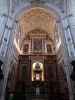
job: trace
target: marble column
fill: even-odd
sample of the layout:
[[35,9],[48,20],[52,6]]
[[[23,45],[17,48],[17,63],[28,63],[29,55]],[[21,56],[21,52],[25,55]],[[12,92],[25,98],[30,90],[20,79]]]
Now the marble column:
[[[11,36],[13,35],[11,34],[12,32],[14,22],[13,19],[8,16],[7,17],[7,23],[5,25],[4,34],[2,40],[2,42],[0,48],[0,58],[3,62],[3,63],[6,65],[2,67],[5,67],[3,69],[5,70],[4,75],[4,77],[2,89],[2,95],[0,99],[0,100],[4,100],[5,90],[7,82],[7,78],[9,70],[9,66],[6,66],[9,64],[6,64],[6,59],[7,61],[6,56],[7,52],[8,52],[8,48],[10,44],[9,41]],[[7,63],[8,63],[9,62],[7,62]]]
[[67,49],[68,55],[71,59],[72,58],[75,57],[75,53],[74,42],[72,37],[71,28],[68,22],[67,18],[63,19],[65,20],[62,20],[63,27],[65,39],[66,44],[65,42],[65,44]]
[[72,36],[74,43],[74,48],[75,46],[75,0],[67,0],[68,3],[69,1],[69,7],[68,8],[70,9],[67,9],[67,12],[69,12],[73,15],[69,18],[69,21],[71,29]]
[[7,51],[9,41],[11,32],[12,30],[13,20],[10,18],[8,18],[6,25],[5,23],[4,35],[3,36],[1,45],[0,50],[0,55],[2,59],[4,59]]
[[5,15],[1,15],[3,16],[0,16],[0,46],[1,46],[3,35],[4,37],[5,26],[7,22],[7,17]]

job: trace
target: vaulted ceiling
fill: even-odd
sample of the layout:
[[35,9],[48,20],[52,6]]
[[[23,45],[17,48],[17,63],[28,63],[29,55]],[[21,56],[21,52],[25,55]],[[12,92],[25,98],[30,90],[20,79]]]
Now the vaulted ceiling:
[[56,15],[55,17],[54,13],[49,13],[43,9],[39,8],[34,8],[32,9],[26,13],[25,13],[21,16],[20,16],[18,20],[19,20],[19,22],[21,29],[21,33],[23,33],[22,37],[23,36],[26,36],[24,35],[31,31],[35,29],[40,29],[46,31],[48,33],[50,33],[50,36],[53,40],[54,38],[54,34],[56,30],[56,17],[55,19]]
[[[48,35],[53,42],[54,45],[55,43],[55,45],[58,49],[61,43],[59,39],[60,36],[59,36],[58,35],[58,27],[57,23],[58,25],[57,21],[59,17],[60,16],[57,16],[55,12],[46,10],[46,9],[38,7],[34,7],[29,10],[24,12],[17,18],[20,28],[21,34],[19,38],[20,43],[19,41],[19,47],[21,48],[23,44],[24,40],[28,33],[29,34],[33,32],[31,31],[38,30],[39,30],[48,34]],[[16,38],[17,40],[19,39],[17,38]],[[18,32],[17,34],[19,34]],[[60,32],[59,34],[60,35]]]

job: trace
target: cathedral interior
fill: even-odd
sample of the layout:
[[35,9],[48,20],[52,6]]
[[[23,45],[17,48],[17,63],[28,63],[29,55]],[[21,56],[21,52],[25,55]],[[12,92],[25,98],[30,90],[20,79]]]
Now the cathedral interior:
[[0,0],[0,100],[75,100],[75,0]]

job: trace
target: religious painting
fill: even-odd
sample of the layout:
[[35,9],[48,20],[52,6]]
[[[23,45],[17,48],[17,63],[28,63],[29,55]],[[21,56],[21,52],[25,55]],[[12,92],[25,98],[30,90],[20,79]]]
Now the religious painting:
[[36,52],[42,52],[42,39],[34,39],[33,42],[33,51]]
[[29,44],[24,44],[23,51],[24,53],[28,53],[29,51]]
[[52,53],[52,49],[50,44],[47,44],[47,51],[48,53]]

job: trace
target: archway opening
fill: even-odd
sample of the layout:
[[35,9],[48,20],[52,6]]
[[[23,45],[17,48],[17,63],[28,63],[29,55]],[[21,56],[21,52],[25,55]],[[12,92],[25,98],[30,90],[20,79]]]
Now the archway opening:
[[[28,52],[28,49],[30,53],[31,52],[33,47],[31,47],[31,39],[27,39],[30,38],[35,37],[33,38],[39,37],[39,36],[44,38],[45,35],[47,35],[47,36],[51,41],[53,43],[47,42],[48,45],[50,43],[52,47],[52,51],[55,52],[55,53],[57,56],[59,55],[63,55],[61,56],[63,60],[64,58],[63,59],[64,55],[64,50],[63,46],[64,40],[63,38],[64,36],[62,32],[62,30],[61,23],[58,23],[58,20],[60,20],[60,17],[57,15],[56,14],[54,11],[50,11],[47,9],[40,7],[34,7],[29,10],[24,12],[23,13],[23,14],[18,17],[15,18],[19,21],[15,24],[15,28],[16,28],[14,31],[14,44],[17,49],[19,53],[19,54],[23,54],[24,47],[27,47],[25,48]],[[30,36],[34,34],[35,35],[36,32],[37,36],[32,36]],[[37,40],[41,43],[39,39]],[[49,45],[48,46],[49,48]]]

